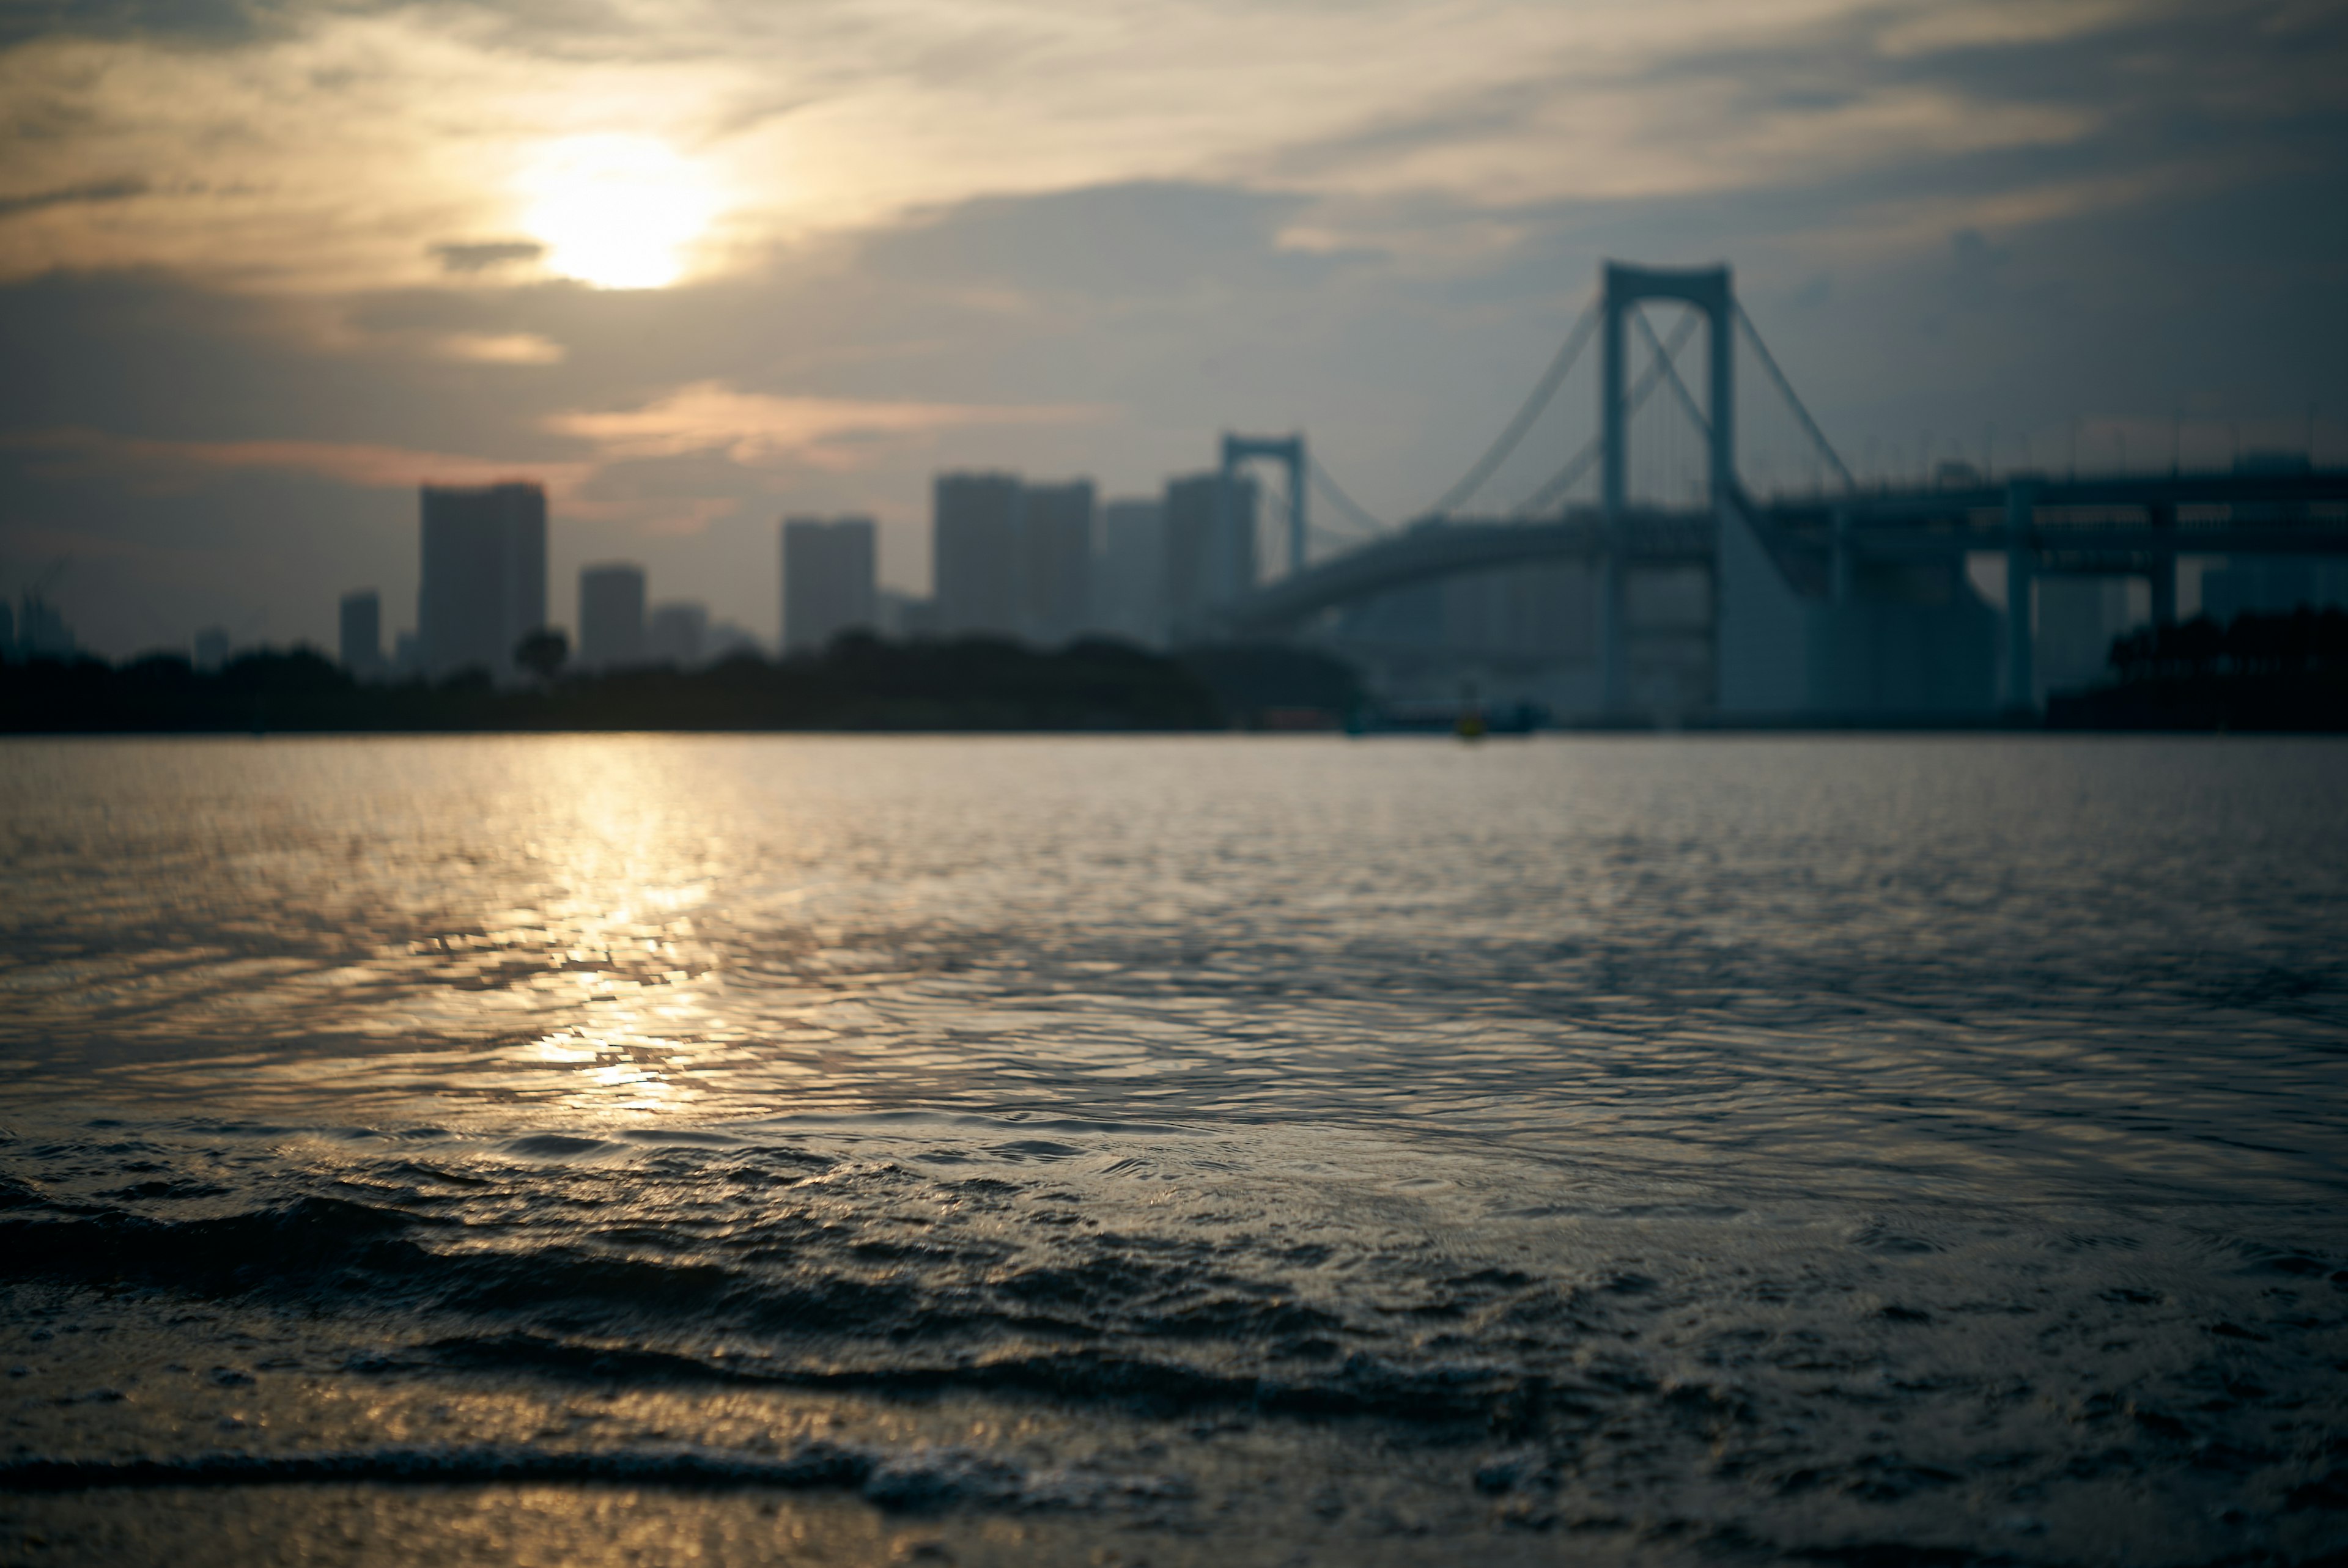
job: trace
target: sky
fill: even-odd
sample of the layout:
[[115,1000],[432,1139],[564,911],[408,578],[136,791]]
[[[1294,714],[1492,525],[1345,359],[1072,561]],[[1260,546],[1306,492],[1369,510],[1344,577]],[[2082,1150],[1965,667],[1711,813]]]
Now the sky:
[[[582,563],[644,561],[654,600],[691,599],[771,640],[778,617],[776,523],[786,514],[876,516],[887,583],[926,589],[931,476],[986,466],[1141,495],[1213,461],[1220,431],[1305,432],[1315,456],[1369,513],[1404,519],[1446,491],[1506,423],[1593,294],[1601,261],[1732,265],[1744,308],[1845,460],[1871,476],[1954,457],[2006,467],[2221,466],[2250,447],[2348,451],[2348,5],[2287,0],[520,0],[517,1],[0,0],[0,595],[42,582],[88,647],[118,657],[225,626],[239,643],[332,642],[339,593],[379,589],[389,630],[414,624],[418,482],[537,477],[550,487],[553,619],[572,621]],[[1498,510],[1536,489],[1591,431],[1588,367],[1476,504]],[[1747,356],[1739,381],[1745,477],[1758,489],[1808,482],[1800,442]],[[1633,476],[1663,494],[1692,447],[1656,435]]]

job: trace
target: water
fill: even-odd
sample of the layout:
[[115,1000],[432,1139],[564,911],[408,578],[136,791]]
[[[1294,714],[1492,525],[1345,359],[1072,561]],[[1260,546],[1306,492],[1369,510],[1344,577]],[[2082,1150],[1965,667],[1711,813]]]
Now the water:
[[1870,1562],[2296,1561],[2348,1551],[2348,746],[2330,742],[2004,739],[1138,740],[541,738],[12,743],[0,753],[0,1559],[12,1563],[978,1563]]

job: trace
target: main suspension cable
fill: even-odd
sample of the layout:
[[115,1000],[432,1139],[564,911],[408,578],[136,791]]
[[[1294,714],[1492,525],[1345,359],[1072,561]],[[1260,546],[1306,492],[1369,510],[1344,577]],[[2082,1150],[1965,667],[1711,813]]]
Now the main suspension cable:
[[1533,390],[1500,436],[1466,475],[1421,515],[1446,517],[1474,495],[1510,455],[1554,396],[1601,320],[1600,301],[1591,299]]
[[1739,302],[1735,306],[1737,318],[1769,375],[1795,414],[1810,439],[1838,473],[1847,489],[1858,489],[1855,477],[1810,415],[1781,370]]
[[[1510,516],[1521,518],[1537,513],[1576,484],[1603,451],[1603,434],[1591,438],[1560,470],[1513,509]],[[1623,416],[1625,423],[1637,413],[1662,381],[1665,370],[1692,336],[1699,318],[1691,314],[1663,345],[1658,358],[1646,368],[1627,396]]]

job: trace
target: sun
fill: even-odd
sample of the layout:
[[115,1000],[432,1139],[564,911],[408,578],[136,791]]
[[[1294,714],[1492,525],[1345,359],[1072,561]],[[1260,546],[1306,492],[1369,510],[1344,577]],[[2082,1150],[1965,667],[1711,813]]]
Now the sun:
[[716,208],[715,192],[700,169],[661,141],[632,134],[577,137],[553,144],[525,169],[520,179],[524,230],[546,247],[545,264],[551,271],[607,290],[655,289],[673,283],[684,273],[687,250],[708,226]]

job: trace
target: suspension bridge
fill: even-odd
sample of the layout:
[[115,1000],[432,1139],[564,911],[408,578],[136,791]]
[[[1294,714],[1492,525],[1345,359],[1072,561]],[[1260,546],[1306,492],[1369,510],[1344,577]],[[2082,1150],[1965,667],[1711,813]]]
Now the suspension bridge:
[[[1271,461],[1284,470],[1284,572],[1211,607],[1198,631],[1245,640],[1296,636],[1329,611],[1415,585],[1539,561],[1578,561],[1591,574],[1599,715],[1633,716],[1632,632],[1625,586],[1638,572],[1695,569],[1704,576],[1711,708],[1725,713],[2029,710],[2036,702],[2033,585],[2052,575],[2144,579],[2157,623],[2176,619],[2179,557],[2348,556],[2348,470],[2240,471],[2054,476],[2026,469],[1994,478],[1958,462],[1908,485],[1860,481],[1814,419],[1735,295],[1729,268],[1658,269],[1608,262],[1601,285],[1519,408],[1473,465],[1406,528],[1392,528],[1357,505],[1310,453],[1303,436],[1223,437],[1220,466],[1228,481],[1251,463]],[[1539,425],[1594,342],[1597,348],[1596,429],[1519,502],[1498,513],[1471,510]],[[1815,478],[1807,487],[1757,496],[1739,474],[1738,343],[1759,367]],[[1694,456],[1702,476],[1680,502],[1633,496],[1634,426],[1641,444]],[[1307,496],[1321,497],[1354,531],[1339,549],[1313,556]],[[1967,569],[1978,557],[2003,562],[2003,612],[1979,597]],[[1678,364],[1699,327],[1706,337],[1700,398]],[[1650,303],[1683,310],[1667,336],[1647,316]]]

